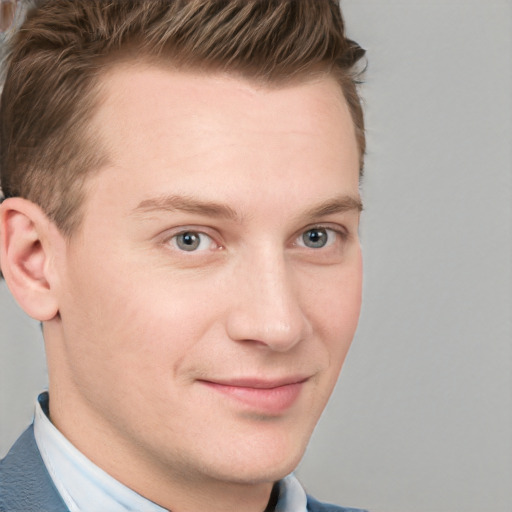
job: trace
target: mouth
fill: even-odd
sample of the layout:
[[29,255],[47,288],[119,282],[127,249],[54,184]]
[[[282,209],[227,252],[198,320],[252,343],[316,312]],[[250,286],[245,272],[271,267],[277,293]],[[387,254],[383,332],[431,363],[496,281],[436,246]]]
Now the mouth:
[[217,381],[203,380],[198,381],[212,390],[221,394],[228,399],[247,409],[250,409],[261,414],[271,415],[275,416],[283,413],[293,405],[298,399],[306,382],[309,380],[308,377],[291,377],[289,378],[274,380],[267,380],[255,378],[242,378],[238,379]]

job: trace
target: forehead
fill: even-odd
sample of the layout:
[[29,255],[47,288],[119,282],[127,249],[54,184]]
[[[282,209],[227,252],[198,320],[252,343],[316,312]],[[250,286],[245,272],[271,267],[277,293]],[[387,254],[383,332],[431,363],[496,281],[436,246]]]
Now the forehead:
[[[111,143],[115,137],[120,142],[132,134],[134,126],[141,137],[148,133],[154,136],[160,135],[159,126],[168,132],[172,127],[175,136],[185,135],[187,128],[197,129],[198,119],[205,121],[202,127],[205,131],[216,132],[220,129],[239,127],[235,134],[251,136],[251,130],[277,134],[284,131],[290,132],[306,129],[325,131],[327,122],[337,127],[346,134],[354,131],[352,120],[340,86],[333,77],[323,74],[282,86],[271,84],[267,85],[224,73],[207,73],[178,71],[168,67],[125,62],[110,69],[102,78],[100,88],[100,108],[96,117],[96,124]],[[114,128],[115,132],[109,132],[109,128]]]
[[144,200],[143,192],[155,197],[160,190],[175,192],[176,187],[184,187],[181,192],[188,195],[198,189],[211,194],[243,191],[255,193],[254,182],[272,178],[274,186],[286,191],[305,186],[308,180],[313,183],[333,174],[345,185],[350,182],[351,193],[358,193],[358,152],[353,123],[340,87],[332,77],[324,76],[279,87],[268,87],[232,75],[177,71],[167,68],[134,64],[123,64],[112,69],[102,78],[100,89],[100,105],[92,123],[93,129],[107,148],[110,169],[97,175],[99,181],[108,173],[117,175],[117,182],[141,181],[143,186],[137,185],[129,194],[135,194],[133,200]]

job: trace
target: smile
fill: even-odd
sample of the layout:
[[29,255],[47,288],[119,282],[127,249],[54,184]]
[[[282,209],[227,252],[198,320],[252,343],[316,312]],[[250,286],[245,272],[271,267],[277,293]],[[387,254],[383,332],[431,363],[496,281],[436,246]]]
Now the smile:
[[260,413],[271,415],[277,415],[283,413],[293,405],[299,397],[307,378],[295,378],[279,381],[267,381],[259,379],[239,379],[232,381],[219,382],[202,380],[200,382],[216,392],[218,392],[242,405]]

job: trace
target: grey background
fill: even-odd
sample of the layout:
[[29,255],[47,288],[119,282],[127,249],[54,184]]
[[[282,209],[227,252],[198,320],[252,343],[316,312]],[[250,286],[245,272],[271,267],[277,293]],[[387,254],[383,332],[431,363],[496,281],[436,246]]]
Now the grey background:
[[[360,326],[337,389],[317,429],[298,473],[308,490],[321,498],[342,504],[369,508],[373,512],[510,512],[512,508],[512,39],[512,1],[494,0],[342,0],[350,35],[368,49],[369,66],[363,91],[366,104],[369,150],[363,192],[366,208],[361,226],[365,261],[365,296]],[[40,329],[14,305],[3,282],[0,286],[0,456],[31,420],[34,397],[45,385],[46,374]]]

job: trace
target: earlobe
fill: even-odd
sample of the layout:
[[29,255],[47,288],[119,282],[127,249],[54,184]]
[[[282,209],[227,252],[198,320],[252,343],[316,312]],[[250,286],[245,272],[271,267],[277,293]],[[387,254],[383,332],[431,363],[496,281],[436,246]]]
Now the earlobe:
[[58,314],[58,305],[49,263],[51,261],[50,222],[42,210],[32,202],[21,198],[8,198],[0,206],[0,267],[8,286],[16,300],[28,315],[40,321],[50,320]]

